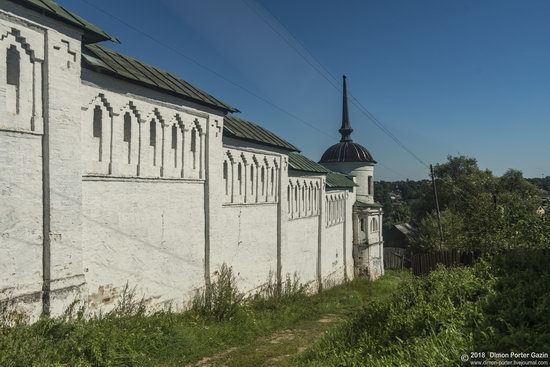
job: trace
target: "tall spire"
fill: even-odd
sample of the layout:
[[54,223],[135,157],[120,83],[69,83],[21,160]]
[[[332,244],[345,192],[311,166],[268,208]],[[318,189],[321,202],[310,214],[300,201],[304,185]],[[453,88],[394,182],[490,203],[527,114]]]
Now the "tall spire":
[[347,76],[343,75],[343,99],[342,122],[342,127],[338,130],[342,137],[340,142],[352,142],[351,135],[353,131],[350,125],[349,120],[348,107],[347,94],[347,90],[346,77]]

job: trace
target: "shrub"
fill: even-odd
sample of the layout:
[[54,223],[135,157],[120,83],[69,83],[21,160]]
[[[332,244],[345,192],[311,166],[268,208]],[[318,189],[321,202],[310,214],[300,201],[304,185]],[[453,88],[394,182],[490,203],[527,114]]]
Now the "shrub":
[[297,364],[311,366],[447,366],[460,365],[460,355],[469,351],[490,351],[499,352],[522,351],[550,351],[550,251],[512,251],[503,254],[486,257],[470,268],[440,268],[424,277],[416,277],[403,283],[392,296],[382,302],[373,302],[343,326],[333,331],[298,358]]
[[298,361],[303,365],[328,366],[363,366],[413,365],[426,366],[456,365],[460,360],[460,355],[472,347],[472,333],[466,332],[473,324],[479,324],[481,316],[476,302],[488,295],[492,285],[492,278],[485,263],[473,268],[440,268],[425,277],[413,278],[403,283],[394,294],[385,300],[372,302],[354,318],[331,333],[307,351]]
[[191,303],[191,311],[195,314],[203,318],[221,321],[231,320],[238,312],[240,304],[243,299],[243,294],[238,291],[236,284],[236,280],[231,267],[223,264],[217,274],[214,282],[197,292]]
[[292,278],[287,272],[286,279],[282,283],[279,292],[277,283],[272,272],[269,272],[268,281],[252,296],[248,300],[247,305],[255,309],[276,309],[279,305],[291,302],[298,302],[307,299],[307,286],[303,285],[295,272]]

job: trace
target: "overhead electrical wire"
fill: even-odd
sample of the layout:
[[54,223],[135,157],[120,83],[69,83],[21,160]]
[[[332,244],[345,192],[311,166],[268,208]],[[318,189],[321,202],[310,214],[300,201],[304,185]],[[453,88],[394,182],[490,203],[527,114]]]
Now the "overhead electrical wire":
[[[79,0],[82,2],[102,13],[117,21],[128,28],[180,56],[199,67],[213,74],[219,78],[267,104],[285,114],[313,129],[319,133],[333,140],[335,134],[331,134],[319,128],[313,124],[265,98],[246,87],[226,77],[222,74],[157,38],[149,34],[96,5],[88,0]],[[243,1],[246,5],[263,19],[263,21],[291,47],[313,68],[325,78],[336,90],[341,91],[337,81],[331,73],[326,73],[337,82],[333,83],[319,68],[325,69],[318,63],[318,68],[305,56],[262,17],[244,0]],[[406,176],[391,168],[381,163],[377,164],[392,173],[407,179]],[[388,130],[379,122],[380,128],[388,134],[394,135]],[[352,95],[352,100],[359,104],[359,101]],[[403,149],[416,156],[403,145],[402,145]],[[369,119],[376,121],[373,114]],[[394,141],[398,139],[394,136]]]
[[[316,60],[308,49],[295,37],[292,34],[269,10],[264,7],[262,7],[290,36],[301,48],[295,46],[280,32],[276,29],[266,17],[246,0],[241,0],[250,9],[276,34],[316,71],[333,87],[340,93],[341,89],[335,76],[322,66],[322,64]],[[384,133],[422,165],[426,168],[430,166],[409,148],[398,138],[372,113],[351,93],[349,93],[355,106]],[[307,52],[306,56],[300,49],[300,48]],[[311,62],[309,58],[313,59],[315,63]],[[330,76],[332,80],[326,76]]]
[[99,7],[95,4],[87,0],[80,0],[98,11],[114,19],[129,28],[165,48],[175,53],[203,69],[215,75],[221,79],[260,100],[283,113],[304,124],[322,134],[327,136],[332,139],[334,139],[334,135],[329,134],[311,123],[263,97],[246,87],[226,77],[222,74],[211,68],[203,64],[197,60],[185,54],[179,50],[153,36],[130,24],[122,19]]

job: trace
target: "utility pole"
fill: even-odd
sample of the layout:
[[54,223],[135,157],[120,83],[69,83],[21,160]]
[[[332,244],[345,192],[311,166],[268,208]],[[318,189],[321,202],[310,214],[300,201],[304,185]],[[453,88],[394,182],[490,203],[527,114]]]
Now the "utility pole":
[[437,191],[434,173],[432,164],[430,164],[430,169],[432,181],[432,185],[433,189],[437,212],[438,224],[439,228],[440,240],[440,250],[442,250],[442,245],[444,240],[443,236],[443,232],[440,213],[440,209],[438,199]]

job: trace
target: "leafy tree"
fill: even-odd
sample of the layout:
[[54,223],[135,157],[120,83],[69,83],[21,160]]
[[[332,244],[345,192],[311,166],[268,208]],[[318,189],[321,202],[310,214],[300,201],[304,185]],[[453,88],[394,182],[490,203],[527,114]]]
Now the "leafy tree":
[[[509,170],[501,177],[494,177],[489,170],[480,170],[475,159],[463,156],[454,157],[449,156],[446,163],[436,165],[435,170],[442,213],[442,223],[444,234],[443,248],[478,249],[493,251],[517,248],[531,248],[549,246],[550,238],[550,221],[548,217],[537,216],[535,210],[541,202],[540,191],[531,183],[524,179],[522,173],[516,170]],[[413,244],[420,249],[438,249],[440,244],[436,216],[432,210],[427,210],[420,218],[417,236],[413,240]],[[420,199],[421,205],[428,209],[434,197],[429,193]]]
[[449,208],[441,212],[441,219],[443,231],[443,242],[441,242],[436,210],[429,213],[420,221],[417,231],[413,237],[413,243],[416,250],[426,251],[429,250],[437,250],[458,249],[467,247],[467,240],[464,221],[463,217],[457,214]]

